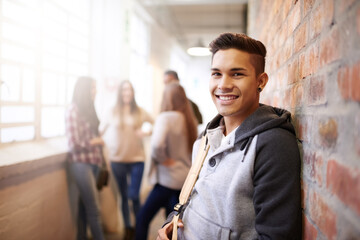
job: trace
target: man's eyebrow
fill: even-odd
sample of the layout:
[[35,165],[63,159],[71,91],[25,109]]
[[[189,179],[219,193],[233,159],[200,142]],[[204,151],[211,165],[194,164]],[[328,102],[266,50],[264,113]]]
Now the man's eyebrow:
[[230,69],[230,71],[246,71],[246,69],[244,68],[234,68]]
[[[234,68],[230,69],[230,71],[246,71],[246,69],[244,68]],[[221,71],[217,68],[211,68],[211,71]]]

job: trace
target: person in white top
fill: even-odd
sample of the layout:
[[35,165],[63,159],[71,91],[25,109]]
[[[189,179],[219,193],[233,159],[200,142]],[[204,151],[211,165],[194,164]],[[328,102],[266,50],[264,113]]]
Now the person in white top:
[[108,154],[114,176],[117,182],[121,197],[121,207],[125,228],[125,239],[131,239],[134,234],[134,228],[131,222],[129,205],[128,200],[132,200],[133,211],[135,217],[140,208],[140,201],[139,194],[144,168],[145,153],[143,143],[143,137],[150,134],[142,131],[142,126],[144,122],[148,122],[153,123],[153,119],[147,112],[137,105],[135,100],[133,87],[129,81],[123,81],[120,85],[118,91],[116,104],[109,117],[103,125],[103,137],[108,150]]
[[155,181],[155,185],[137,216],[136,223],[136,240],[147,240],[148,227],[152,219],[160,208],[164,207],[168,215],[178,201],[181,189],[191,165],[191,156],[192,146],[197,137],[197,123],[194,117],[191,107],[184,90],[178,83],[170,83],[165,86],[162,102],[161,111],[154,125],[151,141],[151,165],[150,173]]

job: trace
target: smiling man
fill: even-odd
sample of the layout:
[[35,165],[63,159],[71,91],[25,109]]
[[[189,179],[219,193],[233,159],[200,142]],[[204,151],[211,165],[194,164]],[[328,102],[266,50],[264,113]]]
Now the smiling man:
[[[291,123],[291,114],[285,110],[265,105],[259,103],[260,94],[268,82],[268,75],[264,72],[265,64],[266,48],[262,43],[243,34],[223,33],[211,43],[210,47],[213,54],[211,71],[210,88],[212,99],[219,113],[207,126],[203,135],[206,135],[210,148],[189,200],[180,213],[175,212],[172,214],[180,214],[182,220],[179,224],[178,239],[240,239],[244,240],[263,239],[285,240],[294,239],[301,239],[302,226],[301,217],[300,174],[300,157],[294,129]],[[159,231],[158,239],[169,239],[172,231],[172,224],[167,224]],[[199,140],[194,145],[193,157],[197,153],[199,146]]]

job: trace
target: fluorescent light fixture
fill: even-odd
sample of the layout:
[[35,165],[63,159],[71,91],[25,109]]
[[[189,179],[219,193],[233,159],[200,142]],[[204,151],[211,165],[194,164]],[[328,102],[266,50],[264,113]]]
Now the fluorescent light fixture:
[[209,48],[205,47],[201,40],[199,40],[196,46],[188,48],[187,51],[188,54],[192,56],[207,56],[211,55]]
[[192,56],[207,56],[211,54],[210,50],[208,48],[204,47],[192,47],[188,49],[187,48],[187,53]]

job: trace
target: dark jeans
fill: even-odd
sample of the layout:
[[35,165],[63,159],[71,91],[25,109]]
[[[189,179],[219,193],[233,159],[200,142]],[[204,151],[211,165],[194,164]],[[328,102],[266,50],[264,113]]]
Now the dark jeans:
[[180,190],[175,190],[156,184],[151,192],[148,197],[144,205],[137,216],[136,221],[136,240],[147,240],[148,236],[148,229],[151,221],[158,211],[163,207],[166,209],[166,216],[170,214],[173,210],[174,205],[179,201],[178,199],[180,194]]
[[[121,207],[125,225],[126,229],[131,227],[130,217],[130,213],[128,200],[132,200],[133,210],[135,217],[138,212],[140,208],[140,201],[139,194],[144,167],[144,162],[128,163],[111,162],[112,171],[117,182],[118,186],[121,196]],[[130,178],[130,182],[128,185],[128,178]]]

